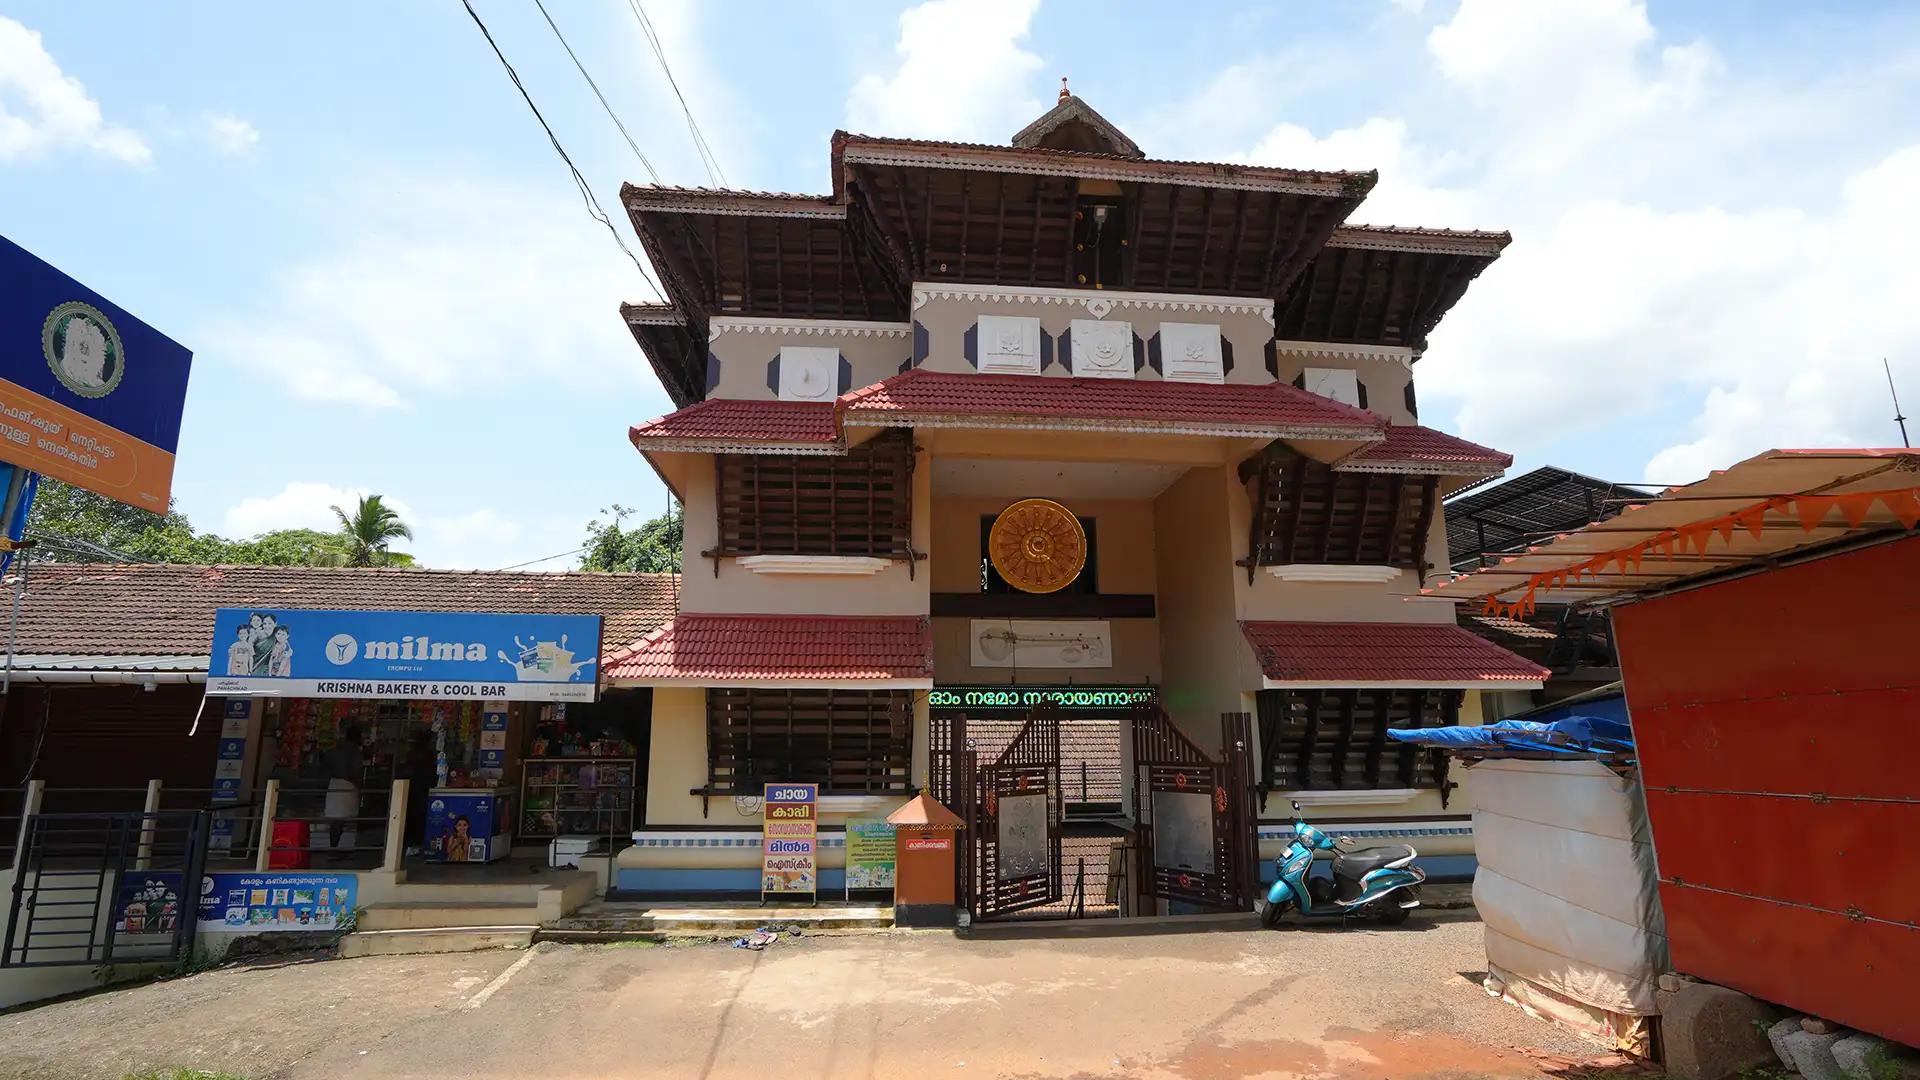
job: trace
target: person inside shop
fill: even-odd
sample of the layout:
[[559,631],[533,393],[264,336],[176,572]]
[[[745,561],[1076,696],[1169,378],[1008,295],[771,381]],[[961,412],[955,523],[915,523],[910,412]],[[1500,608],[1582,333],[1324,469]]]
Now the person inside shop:
[[409,780],[405,840],[409,853],[424,852],[426,843],[426,832],[431,790],[438,782],[432,732],[424,728],[414,730],[410,739],[406,759]]
[[327,754],[325,760],[328,786],[323,813],[328,820],[329,849],[339,849],[348,820],[360,817],[360,781],[364,778],[365,758],[360,728],[350,724],[343,729],[338,743]]

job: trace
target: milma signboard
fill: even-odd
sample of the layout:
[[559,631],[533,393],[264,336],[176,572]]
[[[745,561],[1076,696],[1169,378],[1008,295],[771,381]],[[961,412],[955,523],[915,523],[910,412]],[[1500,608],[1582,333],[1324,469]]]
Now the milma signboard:
[[156,513],[166,513],[191,359],[190,351],[32,254],[0,236],[0,460]]
[[223,696],[310,698],[486,699],[582,702],[595,700],[601,629],[600,616],[427,612],[340,611],[268,608],[221,608],[217,613],[206,693]]

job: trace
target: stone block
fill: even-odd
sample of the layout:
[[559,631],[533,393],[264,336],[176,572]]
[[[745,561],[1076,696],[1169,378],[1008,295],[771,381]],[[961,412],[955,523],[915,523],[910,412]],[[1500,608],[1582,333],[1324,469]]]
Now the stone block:
[[1676,973],[1661,973],[1657,978],[1657,986],[1659,990],[1671,993],[1679,991],[1686,981],[1683,977]]
[[1778,1013],[1768,1004],[1732,989],[1708,983],[1685,982],[1671,994],[1662,1016],[1662,1032],[1668,1073],[1679,1080],[1734,1080],[1743,1070],[1774,1064],[1775,1055],[1765,1027],[1778,1019]]
[[1787,1035],[1801,1031],[1798,1016],[1788,1016],[1771,1025],[1767,1030],[1766,1035],[1777,1059],[1783,1068],[1791,1071],[1794,1067],[1790,1048],[1784,1041]]
[[1803,1029],[1789,1032],[1780,1040],[1788,1049],[1794,1068],[1807,1080],[1847,1080],[1847,1076],[1835,1059],[1832,1047],[1844,1037],[1840,1032],[1817,1034]]
[[1866,1033],[1852,1033],[1835,1042],[1831,1049],[1832,1055],[1844,1074],[1852,1080],[1920,1080],[1920,1058],[1913,1051]]

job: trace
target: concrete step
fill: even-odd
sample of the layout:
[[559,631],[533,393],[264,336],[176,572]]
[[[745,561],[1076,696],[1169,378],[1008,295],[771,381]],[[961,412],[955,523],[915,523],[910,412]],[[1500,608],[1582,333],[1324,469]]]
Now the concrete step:
[[340,956],[344,958],[381,955],[471,952],[500,948],[523,949],[530,946],[537,927],[533,925],[514,926],[480,926],[358,931],[343,938],[340,943]]
[[401,902],[369,906],[360,915],[356,928],[365,931],[459,927],[481,927],[537,925],[540,921],[537,906],[532,902],[467,903]]

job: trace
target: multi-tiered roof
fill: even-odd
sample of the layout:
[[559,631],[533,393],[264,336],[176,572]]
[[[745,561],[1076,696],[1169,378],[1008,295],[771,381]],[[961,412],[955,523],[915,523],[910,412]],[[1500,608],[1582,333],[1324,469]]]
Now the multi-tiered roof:
[[677,406],[705,398],[708,321],[718,315],[906,322],[911,316],[913,283],[955,283],[1272,297],[1278,339],[1425,348],[1429,333],[1510,240],[1506,233],[1343,225],[1376,182],[1377,174],[1152,159],[1083,101],[1063,91],[1057,106],[1002,146],[834,134],[831,194],[810,195],[673,187],[623,187],[623,202],[664,286],[669,304],[624,305],[622,314]]

